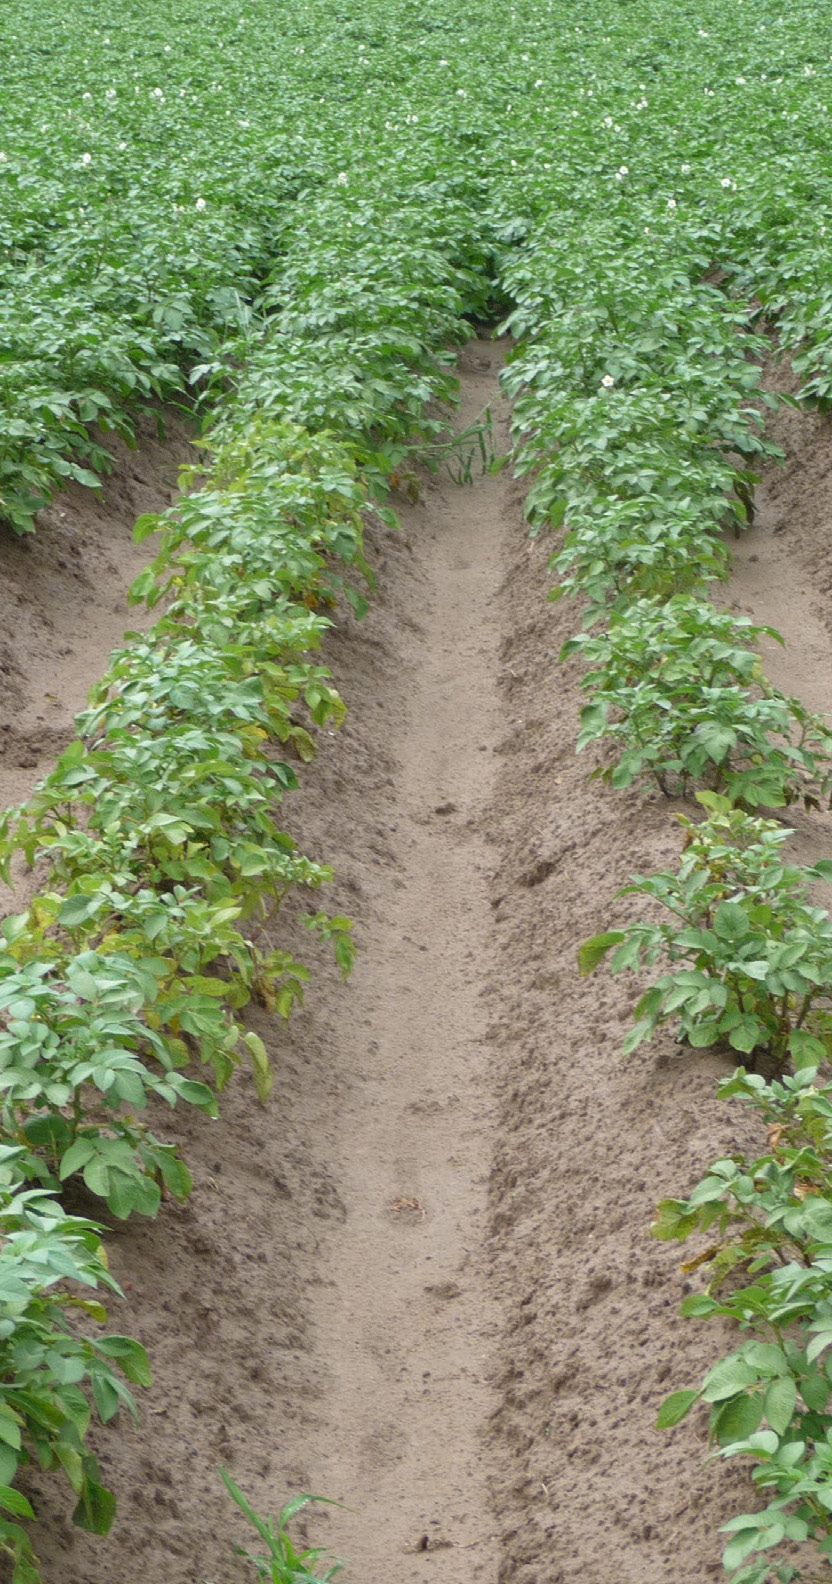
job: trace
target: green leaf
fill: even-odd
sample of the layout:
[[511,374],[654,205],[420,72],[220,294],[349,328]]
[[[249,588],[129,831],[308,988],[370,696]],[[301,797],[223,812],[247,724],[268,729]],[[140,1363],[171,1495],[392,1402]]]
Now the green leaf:
[[85,1184],[90,1191],[100,1197],[107,1199],[110,1191],[110,1171],[105,1161],[97,1153],[83,1169],[83,1177]]
[[304,728],[294,727],[291,734],[292,741],[297,752],[303,762],[310,762],[316,755],[316,746],[314,740]]
[[717,1415],[714,1426],[714,1432],[719,1442],[723,1446],[739,1441],[744,1441],[758,1429],[763,1417],[763,1400],[759,1394],[750,1395],[744,1393],[729,1400]]
[[754,1453],[760,1452],[767,1456],[772,1456],[779,1451],[780,1439],[775,1431],[769,1430],[758,1430],[755,1434],[751,1434],[747,1439],[747,1448]]
[[729,1033],[729,1045],[744,1054],[751,1053],[759,1045],[764,1042],[766,1032],[758,1020],[750,1016],[744,1016]]
[[699,1213],[689,1214],[683,1201],[665,1200],[660,1203],[654,1220],[651,1226],[651,1235],[658,1240],[665,1241],[676,1239],[684,1241],[699,1224]]
[[634,1026],[623,1042],[623,1053],[626,1058],[630,1055],[647,1039],[651,1037],[653,1030],[653,1023],[651,1017],[642,1017]]
[[[153,1218],[157,1215],[161,1201],[161,1193],[158,1185],[152,1178],[138,1170],[128,1172],[114,1167],[106,1169],[106,1186],[103,1191],[109,1208],[117,1218],[125,1220],[134,1212]],[[87,1168],[84,1175],[88,1187],[91,1168]]]
[[71,469],[72,477],[81,485],[88,488],[100,489],[101,485],[101,479],[94,473],[90,470],[72,463]]
[[732,1397],[744,1388],[757,1384],[758,1372],[738,1355],[733,1355],[721,1360],[707,1375],[702,1390],[703,1400],[711,1404]]
[[182,1204],[188,1199],[193,1189],[193,1178],[185,1163],[171,1150],[164,1149],[156,1152],[154,1157],[157,1167],[161,1172],[166,1187]]
[[341,972],[342,978],[345,982],[350,976],[354,967],[357,954],[357,949],[354,941],[349,936],[341,934],[335,937],[334,950],[336,961]]
[[832,1386],[825,1376],[820,1373],[814,1373],[809,1375],[801,1382],[800,1391],[806,1406],[813,1411],[822,1412],[826,1406]]
[[21,1432],[19,1416],[4,1404],[0,1404],[0,1440],[10,1446],[19,1450],[21,1446]]
[[82,1169],[93,1159],[96,1153],[95,1143],[91,1137],[81,1137],[74,1142],[62,1157],[59,1172],[61,1180],[65,1181],[69,1176]]
[[148,568],[140,574],[133,582],[130,588],[128,598],[130,605],[145,601],[154,590],[156,585],[155,575],[152,569]]
[[148,1388],[153,1384],[146,1349],[136,1341],[125,1336],[113,1335],[96,1342],[96,1349],[100,1354],[118,1361],[128,1379],[135,1384]]
[[35,1514],[27,1498],[17,1490],[5,1485],[0,1485],[0,1507],[9,1512],[14,1516],[34,1520]]
[[273,1086],[274,1076],[265,1046],[262,1040],[256,1033],[249,1031],[243,1036],[243,1041],[250,1053],[258,1096],[263,1105],[267,1102]]
[[79,1528],[98,1535],[108,1535],[116,1512],[116,1501],[114,1495],[94,1478],[88,1477],[83,1494],[77,1505],[73,1514],[73,1521]]
[[71,931],[94,916],[100,909],[106,899],[99,895],[87,896],[78,894],[66,900],[61,908],[58,917],[59,924]]
[[659,1429],[671,1428],[683,1420],[693,1406],[699,1399],[699,1392],[694,1390],[678,1391],[665,1399],[659,1411],[656,1426]]
[[813,1363],[827,1347],[832,1346],[832,1325],[827,1329],[821,1329],[818,1334],[813,1336],[806,1347],[806,1355],[808,1362]]
[[134,542],[139,545],[145,542],[150,536],[161,531],[163,527],[163,519],[155,514],[143,514],[138,518],[133,531]]
[[741,940],[751,932],[752,926],[746,910],[739,904],[727,902],[723,902],[717,909],[714,920],[714,930],[718,937],[724,940],[735,941]]
[[795,1029],[790,1033],[789,1044],[789,1049],[798,1070],[805,1068],[818,1066],[825,1058],[827,1053],[825,1043],[803,1030]]
[[680,1309],[680,1314],[686,1318],[709,1318],[718,1311],[719,1306],[716,1300],[704,1294],[695,1294],[684,1299]]
[[46,1354],[46,1361],[55,1379],[62,1384],[76,1384],[85,1378],[86,1372],[86,1362],[82,1353],[63,1353],[51,1348]]
[[177,1078],[176,1091],[182,1099],[195,1106],[210,1116],[218,1115],[216,1097],[211,1089],[206,1085],[194,1080],[182,1078]]
[[731,1541],[723,1553],[722,1559],[724,1568],[730,1572],[736,1570],[748,1557],[754,1550],[759,1549],[758,1542],[764,1532],[761,1528],[745,1530]]
[[55,1454],[58,1461],[64,1469],[76,1495],[80,1496],[83,1492],[84,1482],[84,1473],[83,1456],[74,1448],[65,1443],[58,1442],[55,1447]]
[[777,1344],[760,1342],[752,1342],[745,1345],[742,1351],[746,1361],[753,1368],[762,1374],[767,1374],[779,1376],[787,1373],[789,1368],[785,1353]]
[[797,1400],[797,1386],[792,1376],[784,1376],[770,1384],[765,1396],[764,1415],[772,1429],[782,1436],[788,1429],[794,1414]]
[[42,1113],[31,1117],[24,1124],[23,1131],[29,1143],[37,1149],[47,1148],[53,1150],[60,1156],[72,1146],[73,1131],[68,1121],[61,1114],[51,1113]]
[[120,1404],[120,1396],[106,1373],[94,1368],[91,1373],[92,1379],[93,1395],[100,1419],[106,1424],[117,1414]]
[[721,764],[737,745],[737,735],[731,728],[714,721],[704,723],[697,727],[695,737],[705,750],[709,757],[716,763]]
[[614,931],[598,935],[583,944],[579,950],[579,967],[581,976],[587,976],[593,972],[610,950],[623,942],[626,937],[623,931]]
[[686,1031],[689,1044],[696,1049],[710,1048],[720,1039],[720,1018],[713,1017],[693,1022],[687,1027]]

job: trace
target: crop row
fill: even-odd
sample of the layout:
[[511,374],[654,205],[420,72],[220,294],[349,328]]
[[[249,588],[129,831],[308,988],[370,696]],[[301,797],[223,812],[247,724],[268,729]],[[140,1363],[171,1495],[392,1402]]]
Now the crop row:
[[519,472],[533,476],[527,507],[534,532],[549,527],[561,536],[550,567],[560,578],[551,597],[580,596],[584,628],[563,650],[588,662],[578,749],[601,745],[597,775],[619,789],[639,782],[700,801],[699,818],[681,817],[685,845],[679,871],[635,878],[622,894],[651,899],[650,919],[596,937],[581,949],[581,972],[591,973],[611,951],[613,971],[664,969],[640,998],[626,1055],[670,1021],[693,1047],[730,1046],[768,1074],[742,1068],[719,1091],[758,1108],[768,1126],[769,1152],[753,1163],[740,1155],[716,1163],[688,1200],[663,1203],[654,1233],[665,1240],[708,1231],[712,1243],[690,1266],[710,1269],[708,1294],[687,1300],[685,1314],[730,1316],[753,1338],[710,1370],[700,1389],[675,1393],[662,1409],[659,1426],[674,1426],[700,1399],[711,1406],[711,1435],[721,1457],[750,1456],[768,1505],[730,1521],[724,1561],[737,1584],[797,1577],[793,1569],[758,1558],[781,1541],[817,1542],[823,1555],[832,1554],[832,1416],[826,1411],[832,1388],[825,1352],[832,1343],[832,1093],[818,1074],[832,1053],[832,918],[808,898],[811,883],[832,879],[832,862],[793,866],[783,852],[789,832],[755,811],[792,804],[829,807],[832,738],[827,724],[767,681],[754,646],[762,635],[780,636],[717,610],[707,597],[709,585],[730,575],[727,529],[753,522],[756,466],[778,454],[765,435],[763,413],[776,402],[760,390],[759,359],[769,346],[752,332],[763,302],[788,346],[798,345],[809,397],[820,398],[827,320],[800,311],[805,261],[791,257],[781,270],[769,236],[743,234],[742,253],[755,267],[735,266],[715,285],[684,226],[630,255],[624,280],[612,246],[622,214],[599,222],[606,245],[576,266],[568,235],[554,243],[541,229],[503,270],[503,287],[517,304],[506,322],[523,340],[506,379],[515,402]]
[[[63,1276],[95,1288],[104,1279],[95,1226],[63,1213],[56,1196],[76,1173],[116,1217],[156,1214],[164,1192],[184,1200],[193,1186],[187,1165],[163,1136],[163,1108],[186,1102],[215,1117],[218,1097],[242,1054],[249,1055],[262,1101],[272,1083],[265,1047],[239,1018],[252,996],[286,1018],[303,993],[308,971],[284,950],[263,948],[280,905],[297,887],[317,890],[332,872],[300,854],[277,816],[283,793],[297,785],[296,765],[313,755],[315,729],[342,720],[344,708],[317,653],[334,607],[347,600],[362,614],[370,571],[363,558],[363,522],[369,512],[396,524],[383,502],[393,470],[440,428],[424,407],[453,391],[449,345],[469,334],[460,321],[483,300],[487,286],[453,259],[468,246],[469,213],[427,188],[362,249],[332,238],[330,208],[324,205],[312,254],[313,206],[265,287],[271,300],[292,304],[272,317],[203,442],[205,466],[184,482],[192,487],[164,517],[140,519],[137,536],[161,535],[157,556],[131,594],[165,610],[149,637],[134,635],[117,654],[78,722],[79,736],[23,809],[7,813],[0,828],[0,857],[7,880],[14,856],[49,864],[49,878],[27,911],[6,920],[0,964],[0,1085],[7,1156],[6,1226],[37,1242],[49,1276],[12,1237],[0,1255],[0,1292],[9,1298],[0,1385],[9,1449],[0,1496],[9,1514],[0,1538],[16,1560],[15,1584],[39,1578],[30,1540],[18,1520],[32,1511],[11,1485],[21,1460],[64,1469],[77,1495],[76,1523],[106,1533],[115,1505],[84,1442],[91,1414],[82,1386],[89,1382],[100,1419],[109,1420],[127,1397],[110,1359],[140,1385],[150,1381],[143,1351],[125,1337],[80,1338],[70,1323],[75,1300],[51,1292]],[[349,921],[317,911],[305,919],[310,929],[330,941],[345,976],[354,959]],[[196,1058],[207,1068],[208,1083],[189,1075]],[[97,1298],[87,1313],[105,1319]]]

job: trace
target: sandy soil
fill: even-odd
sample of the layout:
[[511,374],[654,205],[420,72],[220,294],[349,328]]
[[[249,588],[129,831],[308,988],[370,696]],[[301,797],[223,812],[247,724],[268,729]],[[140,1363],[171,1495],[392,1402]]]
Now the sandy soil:
[[[287,803],[287,825],[339,871],[328,905],[354,916],[363,955],[346,990],[326,960],[288,1034],[253,1014],[275,1057],[279,1082],[265,1111],[244,1072],[231,1085],[219,1124],[197,1116],[164,1122],[167,1137],[181,1137],[198,1184],[190,1205],[123,1228],[111,1241],[113,1266],[128,1293],[113,1322],[149,1345],[156,1379],[138,1428],[99,1437],[101,1460],[119,1495],[119,1519],[108,1541],[89,1540],[55,1514],[40,1542],[48,1584],[232,1584],[243,1577],[228,1541],[247,1538],[216,1471],[225,1464],[262,1511],[307,1488],[348,1503],[312,1520],[310,1533],[353,1561],[343,1577],[371,1584],[682,1584],[721,1576],[719,1524],[748,1499],[743,1473],[707,1466],[703,1415],[666,1436],[652,1428],[665,1393],[697,1381],[731,1335],[679,1320],[680,1253],[648,1239],[655,1203],[690,1188],[715,1154],[749,1135],[745,1116],[714,1099],[721,1058],[676,1048],[670,1035],[624,1067],[619,1054],[636,987],[604,975],[582,983],[575,974],[578,943],[625,915],[613,894],[632,872],[675,862],[680,840],[664,799],[587,785],[590,762],[574,757],[580,670],[556,664],[560,644],[578,623],[574,608],[545,606],[547,543],[528,543],[519,487],[504,473],[463,490],[436,480],[405,514],[404,532],[375,546],[381,593],[363,625],[347,620],[332,636],[328,655],[352,712]],[[741,545],[729,601],[787,630],[787,655],[766,655],[776,680],[832,712],[827,638],[832,462],[829,425],[790,413],[778,417],[795,461],[766,477],[758,523]],[[495,398],[498,349],[481,341],[465,352],[465,420]],[[800,821],[800,855],[832,850],[828,817]],[[35,708],[22,677],[17,709]],[[103,668],[92,652],[88,682]]]
[[131,534],[139,514],[164,510],[174,497],[179,466],[195,458],[184,423],[171,410],[165,417],[165,437],[160,439],[155,422],[140,419],[137,449],[131,450],[116,436],[105,437],[116,466],[99,493],[72,483],[38,518],[38,533],[21,537],[0,523],[0,805],[4,808],[24,798],[74,735],[73,721],[126,629],[150,626],[148,615],[127,610],[126,589],[152,557],[152,541],[136,547]]

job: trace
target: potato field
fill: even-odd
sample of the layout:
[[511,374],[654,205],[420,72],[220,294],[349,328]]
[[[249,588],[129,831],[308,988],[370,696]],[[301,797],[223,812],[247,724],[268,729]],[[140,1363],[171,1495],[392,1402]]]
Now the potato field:
[[815,1584],[832,1577],[832,38],[828,7],[810,0],[483,0],[476,8],[432,0],[5,0],[0,17],[0,1330],[0,1584],[22,1584],[506,1584]]

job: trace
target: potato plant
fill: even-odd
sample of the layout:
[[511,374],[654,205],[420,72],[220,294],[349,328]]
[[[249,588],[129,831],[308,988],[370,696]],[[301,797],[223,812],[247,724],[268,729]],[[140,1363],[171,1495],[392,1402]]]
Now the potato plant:
[[776,631],[715,610],[708,602],[679,594],[664,604],[641,598],[613,617],[603,633],[581,633],[564,645],[562,658],[578,655],[591,667],[581,683],[592,699],[582,710],[578,752],[595,743],[608,747],[607,761],[594,772],[614,787],[624,789],[643,776],[653,781],[666,796],[684,796],[697,785],[722,794],[741,807],[782,806],[801,800],[808,806],[828,806],[832,792],[832,731],[795,698],[787,698],[765,678],[758,653],[751,647],[764,635],[783,643]]
[[697,1049],[721,1045],[764,1059],[782,1072],[788,1063],[814,1067],[832,1054],[832,921],[825,909],[810,904],[807,891],[811,883],[832,878],[832,860],[822,860],[810,868],[788,864],[782,851],[789,833],[778,823],[753,817],[713,794],[698,795],[709,816],[699,823],[679,815],[686,842],[679,870],[635,878],[619,895],[648,897],[672,915],[672,921],[638,923],[594,937],[580,949],[581,973],[591,974],[610,951],[612,972],[635,971],[666,961],[668,968],[641,997],[635,1009],[636,1024],[624,1044],[628,1056],[670,1019],[678,1022],[680,1036]]
[[728,1521],[724,1562],[739,1584],[765,1584],[770,1577],[787,1579],[802,1576],[787,1566],[773,1573],[759,1555],[782,1541],[815,1541],[822,1557],[832,1557],[832,1360],[832,1090],[811,1066],[771,1082],[742,1068],[719,1087],[722,1098],[738,1098],[755,1109],[767,1126],[768,1150],[756,1160],[739,1153],[716,1162],[687,1199],[662,1202],[653,1230],[658,1239],[685,1241],[695,1233],[706,1237],[708,1246],[685,1267],[708,1272],[707,1290],[685,1299],[681,1312],[697,1320],[722,1316],[752,1337],[715,1365],[698,1389],[675,1391],[659,1413],[659,1427],[672,1428],[700,1402],[709,1406],[711,1441],[719,1456],[753,1458],[753,1477],[767,1505]]
[[146,1387],[152,1384],[146,1355],[139,1343],[120,1335],[91,1336],[75,1328],[73,1316],[82,1312],[97,1325],[107,1322],[107,1312],[96,1293],[101,1288],[121,1293],[107,1267],[100,1244],[100,1228],[90,1221],[67,1215],[46,1189],[25,1187],[29,1166],[25,1148],[5,1145],[0,1152],[0,1177],[3,1187],[0,1225],[0,1552],[12,1566],[14,1584],[40,1584],[41,1578],[30,1535],[17,1520],[35,1518],[29,1501],[14,1485],[19,1469],[33,1462],[42,1470],[59,1470],[67,1479],[75,1500],[74,1522],[98,1535],[108,1533],[115,1513],[115,1497],[103,1482],[96,1459],[85,1444],[92,1417],[91,1396],[97,1418],[106,1425],[125,1407],[136,1417],[136,1404],[125,1381]]

